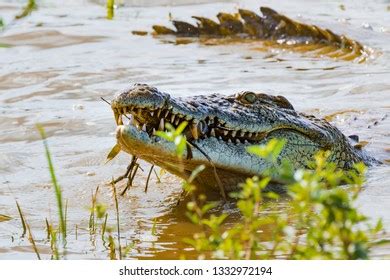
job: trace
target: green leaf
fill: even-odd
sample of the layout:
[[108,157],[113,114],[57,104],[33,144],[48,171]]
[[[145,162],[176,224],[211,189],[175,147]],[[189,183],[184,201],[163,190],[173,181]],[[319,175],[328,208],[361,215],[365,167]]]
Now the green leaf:
[[185,137],[183,136],[177,136],[174,141],[176,148],[176,154],[180,157],[182,157],[187,146],[186,145],[187,142]]
[[192,183],[194,179],[198,176],[198,174],[204,170],[205,169],[205,165],[202,164],[202,165],[197,166],[192,172],[188,180],[189,183]]
[[380,232],[383,228],[383,223],[382,219],[379,219],[374,229],[374,232]]
[[175,134],[178,135],[182,134],[182,133],[186,127],[188,123],[189,122],[183,121],[177,128]]
[[265,194],[266,197],[270,199],[276,200],[280,198],[280,195],[274,192],[269,192]]
[[247,147],[247,151],[250,153],[254,154],[271,162],[275,162],[278,157],[280,154],[286,142],[286,140],[282,139],[272,139],[265,145],[255,146],[251,146]]
[[216,207],[217,205],[217,203],[213,202],[208,202],[210,203],[206,203],[201,209],[202,214],[204,214],[208,212],[210,210]]
[[156,131],[155,134],[156,135],[159,137],[160,137],[166,140],[171,142],[173,141],[173,137],[172,137],[171,133],[162,131]]

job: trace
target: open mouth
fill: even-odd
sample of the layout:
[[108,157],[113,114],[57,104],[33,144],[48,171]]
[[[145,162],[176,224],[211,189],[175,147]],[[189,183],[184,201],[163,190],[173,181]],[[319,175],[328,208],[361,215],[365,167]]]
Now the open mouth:
[[226,142],[236,144],[249,144],[258,142],[266,137],[270,132],[253,132],[242,130],[233,130],[225,126],[226,122],[216,117],[207,117],[204,119],[199,120],[189,115],[178,113],[173,113],[172,108],[167,107],[157,108],[139,107],[132,105],[116,107],[113,108],[115,118],[117,125],[131,125],[135,127],[140,131],[143,131],[147,133],[149,137],[152,137],[156,131],[165,131],[167,122],[176,128],[185,120],[188,124],[183,133],[187,138],[189,140],[205,139],[211,137],[226,141]]

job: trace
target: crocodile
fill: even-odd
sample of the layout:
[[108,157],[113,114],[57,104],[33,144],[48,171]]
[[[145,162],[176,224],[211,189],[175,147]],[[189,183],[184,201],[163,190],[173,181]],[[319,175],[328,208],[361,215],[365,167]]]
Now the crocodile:
[[[238,190],[238,184],[247,178],[260,174],[271,167],[272,163],[247,152],[247,146],[265,144],[272,139],[286,139],[286,143],[277,160],[278,165],[285,159],[295,168],[306,168],[320,150],[327,150],[330,154],[328,159],[341,169],[351,169],[354,163],[363,162],[367,165],[374,163],[374,159],[369,156],[359,147],[355,147],[356,137],[347,137],[338,129],[327,121],[308,114],[297,112],[292,105],[285,97],[247,91],[227,96],[219,94],[200,95],[184,97],[174,97],[151,86],[143,84],[137,84],[119,92],[111,103],[117,126],[116,133],[117,143],[123,151],[160,167],[181,178],[188,179],[196,167],[203,164],[206,168],[196,178],[194,185],[204,188],[217,190],[222,187],[227,192]],[[176,128],[185,120],[188,124],[183,132],[191,148],[187,148],[182,158],[177,157],[175,144],[156,135],[156,131],[164,131],[168,122]]]
[[176,30],[160,25],[153,25],[154,35],[173,35],[179,37],[200,37],[206,44],[210,44],[210,38],[221,39],[231,38],[235,42],[239,39],[245,39],[258,41],[262,41],[264,46],[275,47],[301,52],[309,52],[317,56],[325,56],[345,60],[355,60],[359,62],[364,62],[372,54],[372,50],[355,40],[351,39],[346,36],[336,34],[330,30],[313,25],[302,23],[292,19],[267,7],[261,7],[260,10],[263,16],[261,16],[252,11],[239,8],[238,13],[232,14],[221,12],[216,15],[218,22],[208,18],[197,16],[192,17],[197,21],[196,25],[184,21],[174,20],[172,22]]

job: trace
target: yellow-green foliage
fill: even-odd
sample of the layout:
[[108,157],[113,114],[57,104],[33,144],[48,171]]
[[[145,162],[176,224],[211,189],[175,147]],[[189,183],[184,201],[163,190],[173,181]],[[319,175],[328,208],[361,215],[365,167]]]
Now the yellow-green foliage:
[[115,1],[113,0],[107,0],[107,5],[106,3],[107,11],[107,19],[111,20],[112,19],[114,18],[114,9]]
[[15,18],[16,19],[20,19],[25,17],[32,13],[32,11],[36,10],[37,9],[37,5],[35,1],[36,0],[28,0],[28,2],[26,6],[23,9],[20,14],[16,15]]
[[[383,229],[379,220],[374,227],[369,224],[366,217],[358,211],[354,204],[364,181],[365,165],[357,164],[354,170],[346,171],[337,170],[333,164],[327,163],[327,153],[320,153],[315,157],[314,169],[309,170],[303,169],[294,172],[291,168],[282,168],[279,173],[275,168],[272,178],[283,176],[284,180],[288,179],[291,183],[287,186],[288,205],[285,212],[274,214],[269,214],[271,205],[277,204],[280,197],[275,193],[264,193],[263,191],[271,182],[271,176],[249,178],[242,186],[241,191],[232,195],[237,201],[237,206],[242,216],[243,221],[224,230],[223,224],[228,215],[206,215],[207,211],[213,206],[205,202],[204,195],[187,205],[189,218],[192,222],[201,226],[204,230],[185,240],[200,253],[200,257],[239,259],[270,259],[275,258],[300,259],[368,259],[370,249],[373,245],[372,238]],[[248,148],[251,152],[273,161],[281,150],[282,142],[273,139],[267,146]],[[265,226],[271,232],[269,240],[265,239],[263,232]]]
[[187,122],[183,121],[176,130],[171,124],[167,123],[166,124],[167,131],[157,131],[156,134],[158,136],[165,139],[166,140],[174,143],[176,147],[176,153],[178,157],[182,157],[186,148],[186,137],[182,135],[182,133],[186,127],[187,126]]
[[[368,259],[370,250],[376,242],[371,241],[382,229],[382,224],[380,220],[373,226],[368,222],[367,218],[356,209],[355,203],[364,181],[365,167],[363,163],[356,164],[353,170],[345,171],[337,169],[334,164],[327,162],[329,154],[325,152],[321,152],[315,157],[315,161],[310,164],[311,169],[294,170],[287,161],[277,165],[277,159],[286,141],[274,139],[264,146],[251,146],[247,150],[251,153],[263,158],[272,163],[272,167],[258,177],[249,178],[241,186],[241,191],[229,195],[234,198],[243,220],[227,228],[225,221],[228,215],[224,213],[220,215],[209,214],[209,210],[215,207],[215,203],[208,203],[205,195],[200,195],[187,204],[187,215],[192,223],[199,225],[203,229],[184,241],[192,246],[199,254],[199,258],[232,259],[271,259],[276,258],[299,259]],[[281,198],[277,193],[263,191],[271,184],[275,182],[286,184],[287,193],[283,199],[288,201],[285,211],[270,211],[278,202]],[[158,132],[164,138],[178,144],[173,137],[167,137],[166,132]],[[193,192],[190,181],[184,184],[186,192]],[[174,128],[170,128],[169,135],[178,135]],[[267,238],[263,232],[266,227],[269,232]],[[200,169],[196,169],[191,179],[198,173]],[[184,153],[178,152],[179,157]]]
[[57,179],[48,144],[46,138],[46,134],[44,129],[42,125],[41,127],[38,123],[37,128],[43,141],[46,157],[51,178],[54,189],[57,202],[57,204],[59,219],[60,231],[62,235],[62,239],[64,246],[66,243],[67,230],[66,227],[66,214],[64,214],[63,200],[62,195],[62,191]]

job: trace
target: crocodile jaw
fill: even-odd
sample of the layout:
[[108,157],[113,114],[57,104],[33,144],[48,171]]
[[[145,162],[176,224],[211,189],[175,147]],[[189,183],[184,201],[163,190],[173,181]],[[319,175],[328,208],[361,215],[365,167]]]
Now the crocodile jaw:
[[[250,92],[242,92],[235,95],[225,96],[216,94],[175,98],[152,87],[145,85],[136,84],[135,86],[119,93],[111,105],[117,125],[117,140],[123,150],[162,168],[186,180],[197,166],[203,164],[207,167],[197,178],[197,185],[219,188],[217,176],[226,189],[237,189],[237,183],[242,182],[249,176],[262,174],[269,166],[264,160],[247,152],[245,147],[265,144],[273,138],[285,139],[286,143],[278,158],[278,165],[283,159],[292,164],[292,168],[306,168],[309,162],[314,160],[314,155],[323,150],[330,150],[330,156],[328,160],[334,162],[339,169],[350,169],[355,162],[363,161],[368,165],[372,160],[361,151],[354,148],[346,137],[335,127],[324,120],[295,111],[292,105],[283,97]],[[155,136],[155,130],[164,131],[166,122],[177,128],[185,120],[188,124],[183,133],[191,147],[184,154],[180,161],[176,154],[176,148],[174,144]],[[125,118],[129,119],[128,124],[124,125]]]
[[[196,145],[202,152],[192,146],[191,151],[186,149],[181,160],[176,154],[176,147],[173,143],[154,135],[150,135],[133,125],[119,125],[116,130],[116,137],[118,143],[125,152],[135,155],[144,160],[160,167],[175,175],[184,179],[188,179],[192,172],[197,166],[202,165],[206,167],[198,176],[194,184],[209,189],[218,189],[218,184],[214,170],[214,166],[218,177],[226,191],[235,190],[238,184],[247,178],[255,175],[270,166],[261,158],[248,154],[245,148],[251,144],[236,144],[225,142],[224,140],[212,137],[203,139],[193,140],[192,143]],[[203,153],[207,154],[208,160]],[[192,157],[189,159],[189,152]]]

